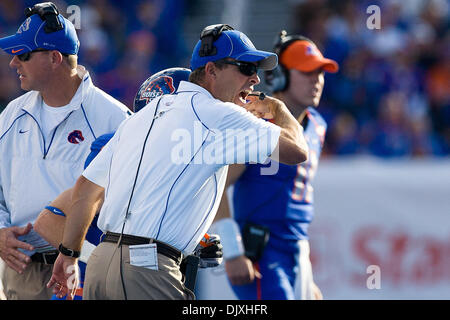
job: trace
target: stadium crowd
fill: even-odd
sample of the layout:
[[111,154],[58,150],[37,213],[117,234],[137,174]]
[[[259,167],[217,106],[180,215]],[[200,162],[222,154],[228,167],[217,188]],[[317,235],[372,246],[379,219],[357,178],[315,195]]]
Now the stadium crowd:
[[[328,153],[339,155],[361,153],[372,154],[383,157],[438,155],[448,155],[450,151],[450,56],[449,7],[448,2],[439,0],[427,1],[418,0],[406,1],[346,1],[317,0],[313,1],[297,1],[296,10],[296,32],[302,33],[322,44],[326,56],[336,60],[342,68],[336,75],[329,75],[321,107],[330,127],[327,139]],[[365,12],[369,5],[378,5],[380,9],[380,29],[371,30],[365,26],[370,13]]]
[[[336,74],[327,74],[327,82],[321,104],[321,111],[329,125],[324,155],[370,154],[386,158],[396,157],[444,156],[450,154],[450,56],[449,5],[446,0],[410,0],[366,1],[298,0],[289,2],[293,9],[294,28],[290,32],[303,34],[311,38],[323,49],[324,55],[337,61],[342,69]],[[189,52],[183,40],[183,20],[190,2],[179,0],[124,1],[112,0],[72,0],[67,2],[54,1],[67,17],[65,8],[69,5],[79,5],[82,11],[81,28],[78,32],[82,44],[80,48],[80,61],[91,73],[98,86],[130,107],[137,88],[150,74],[165,68],[183,65]],[[23,18],[24,7],[33,5],[36,1],[24,0],[1,0],[0,5],[0,36],[11,34]],[[13,69],[0,68],[0,111],[11,100],[20,95],[19,81],[11,81],[15,76]],[[370,14],[366,12],[367,6],[376,4],[381,8],[381,28],[372,30],[366,27],[366,21]],[[6,66],[11,58],[5,54],[0,54],[0,64]]]

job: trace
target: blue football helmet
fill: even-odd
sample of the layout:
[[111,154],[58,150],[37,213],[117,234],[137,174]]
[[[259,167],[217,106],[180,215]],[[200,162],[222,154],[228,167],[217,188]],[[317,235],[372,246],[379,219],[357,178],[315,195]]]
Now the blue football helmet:
[[178,68],[171,68],[163,70],[151,76],[146,80],[142,84],[139,89],[136,95],[134,100],[133,111],[137,112],[143,108],[155,98],[160,96],[164,94],[173,94],[177,90],[179,85],[181,81],[188,81],[191,71],[190,69],[182,68],[176,67]]

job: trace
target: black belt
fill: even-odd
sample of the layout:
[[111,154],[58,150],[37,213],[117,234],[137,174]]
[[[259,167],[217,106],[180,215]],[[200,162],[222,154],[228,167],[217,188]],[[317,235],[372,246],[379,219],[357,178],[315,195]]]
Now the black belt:
[[59,252],[56,250],[54,251],[53,251],[38,253],[38,252],[34,254],[30,257],[33,262],[43,263],[49,265],[53,265],[56,260],[58,256]]
[[[182,260],[182,253],[175,248],[166,244],[155,239],[131,235],[123,234],[121,243],[125,245],[138,245],[154,243],[157,244],[157,252],[168,257],[172,259],[179,265]],[[120,235],[119,233],[107,232],[103,239],[104,242],[109,242],[116,243],[119,241]]]

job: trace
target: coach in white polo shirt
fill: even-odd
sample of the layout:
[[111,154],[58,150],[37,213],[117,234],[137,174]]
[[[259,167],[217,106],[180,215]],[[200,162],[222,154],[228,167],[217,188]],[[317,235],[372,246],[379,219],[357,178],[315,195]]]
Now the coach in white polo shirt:
[[116,130],[121,122],[131,113],[127,107],[94,85],[91,77],[84,67],[78,64],[79,41],[74,25],[60,14],[53,2],[38,3],[28,12],[27,17],[15,34],[0,39],[0,48],[11,56],[10,67],[16,69],[21,88],[27,92],[10,102],[0,116],[0,257],[6,266],[2,281],[7,300],[49,300],[53,291],[46,288],[52,272],[52,265],[59,252],[40,237],[32,227],[40,211],[59,194],[73,185],[83,170],[84,160],[90,151],[90,145],[98,136]]
[[[179,269],[181,254],[190,254],[211,224],[222,196],[228,163],[265,162],[269,156],[281,162],[295,164],[305,160],[307,149],[301,127],[282,102],[269,97],[263,100],[248,95],[259,82],[257,69],[273,69],[278,62],[275,54],[257,50],[244,34],[225,25],[216,25],[205,28],[192,56],[190,82],[181,82],[176,94],[155,99],[143,110],[124,122],[113,137],[79,179],[75,187],[72,206],[66,222],[63,240],[49,285],[62,295],[73,290],[66,280],[74,278],[68,271],[72,270],[86,230],[95,213],[95,205],[105,192],[105,199],[97,224],[107,236],[92,254],[87,267],[83,299],[194,299],[193,293],[184,287],[182,274]],[[257,117],[273,118],[272,123]]]

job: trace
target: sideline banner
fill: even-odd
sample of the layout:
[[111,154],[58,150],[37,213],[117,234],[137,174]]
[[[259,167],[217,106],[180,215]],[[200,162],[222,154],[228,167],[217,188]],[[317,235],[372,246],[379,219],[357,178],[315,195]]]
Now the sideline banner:
[[[450,299],[450,159],[408,160],[380,160],[373,158],[338,158],[321,161],[315,181],[315,201],[316,215],[310,229],[311,257],[315,281],[321,289],[325,299]],[[213,270],[200,270],[197,286],[197,299],[236,299],[230,288],[223,265]]]

